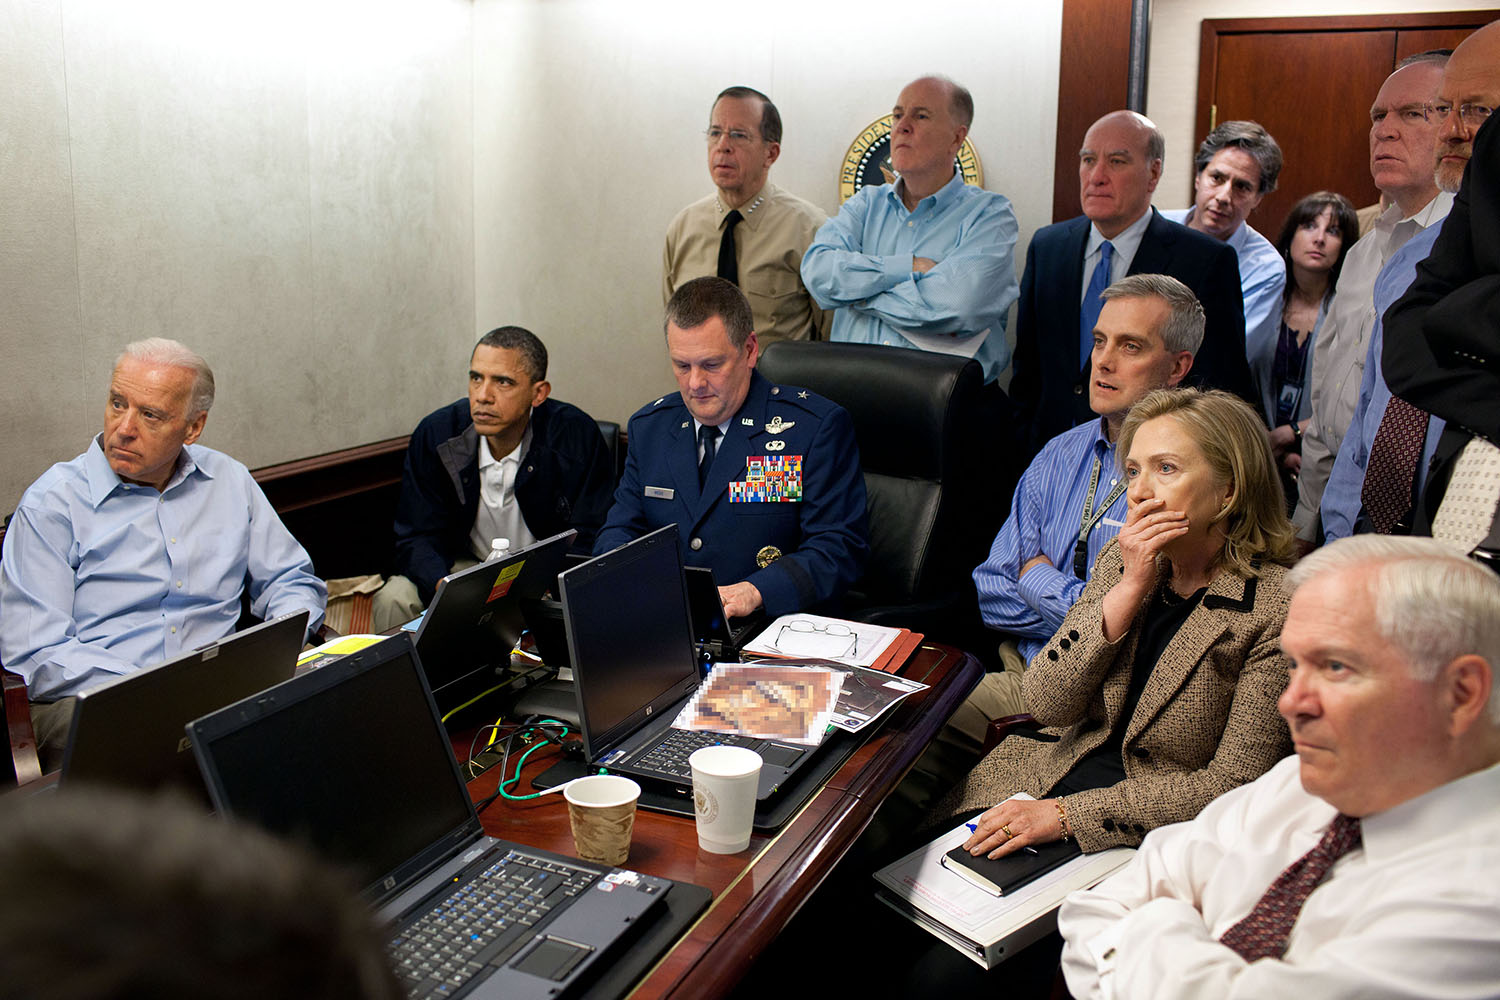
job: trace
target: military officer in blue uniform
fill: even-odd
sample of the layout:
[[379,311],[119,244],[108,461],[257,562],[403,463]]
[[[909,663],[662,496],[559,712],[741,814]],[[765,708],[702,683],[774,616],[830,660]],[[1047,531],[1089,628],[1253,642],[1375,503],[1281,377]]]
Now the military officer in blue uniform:
[[751,311],[739,289],[721,278],[705,277],[685,283],[670,297],[665,322],[667,349],[681,391],[644,405],[630,420],[626,469],[593,551],[602,553],[667,524],[677,523],[686,564],[713,568],[727,615],[738,618],[761,608],[772,617],[822,605],[842,595],[859,576],[868,551],[866,494],[852,422],[845,409],[805,389],[773,384],[755,371],[758,349]]

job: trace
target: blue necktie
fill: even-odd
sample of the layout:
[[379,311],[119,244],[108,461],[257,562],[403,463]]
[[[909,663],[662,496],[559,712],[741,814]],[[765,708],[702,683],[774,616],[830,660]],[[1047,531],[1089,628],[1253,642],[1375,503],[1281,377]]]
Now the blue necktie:
[[1080,329],[1080,371],[1088,365],[1093,345],[1093,331],[1102,308],[1101,296],[1111,283],[1110,277],[1113,249],[1111,242],[1106,241],[1101,244],[1101,257],[1093,272],[1081,306]]

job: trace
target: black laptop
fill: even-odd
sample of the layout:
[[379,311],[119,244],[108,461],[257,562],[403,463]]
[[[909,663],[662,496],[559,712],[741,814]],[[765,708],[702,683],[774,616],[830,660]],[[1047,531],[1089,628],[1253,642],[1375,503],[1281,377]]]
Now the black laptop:
[[501,558],[446,576],[439,581],[433,601],[415,631],[414,643],[433,695],[443,712],[453,708],[501,683],[497,675],[509,669],[510,654],[526,625],[522,606],[551,590],[577,532],[570,529]]
[[390,638],[189,724],[188,730],[216,808],[226,817],[253,822],[304,844],[354,873],[392,932],[391,957],[413,996],[559,1000],[592,988],[624,963],[639,975],[672,940],[651,937],[651,927],[668,914],[667,894],[686,889],[697,911],[709,900],[706,890],[485,837],[408,635]]
[[728,744],[753,748],[763,759],[758,797],[764,799],[774,794],[816,751],[816,747],[722,734],[671,729],[673,720],[700,683],[676,524],[668,525],[563,573],[559,580],[582,737],[588,763],[619,773],[666,785],[685,795],[692,789],[687,756],[701,745]]
[[305,610],[283,615],[156,666],[129,674],[78,696],[61,769],[60,785],[86,782],[150,790],[170,786],[207,799],[200,772],[182,729],[189,721],[291,678],[305,640],[310,613]]

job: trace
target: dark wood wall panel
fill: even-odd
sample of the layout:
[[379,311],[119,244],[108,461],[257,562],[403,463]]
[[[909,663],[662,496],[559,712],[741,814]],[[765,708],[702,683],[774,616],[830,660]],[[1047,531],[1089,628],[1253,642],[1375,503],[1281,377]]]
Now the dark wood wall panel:
[[1288,210],[1299,198],[1318,189],[1331,189],[1347,195],[1360,208],[1379,197],[1368,170],[1368,109],[1382,82],[1402,57],[1432,48],[1452,48],[1475,29],[1500,17],[1500,8],[1382,15],[1211,19],[1202,22],[1196,139],[1206,134],[1214,123],[1237,118],[1259,120],[1277,139],[1287,156],[1278,191],[1267,195],[1249,223],[1273,240]]
[[1218,45],[1217,122],[1246,118],[1258,121],[1281,143],[1287,155],[1277,190],[1267,194],[1248,222],[1272,240],[1294,202],[1315,190],[1331,189],[1347,196],[1359,207],[1376,201],[1378,194],[1369,175],[1369,106],[1394,61],[1395,31],[1373,32],[1327,32],[1288,35],[1250,34],[1222,37]]
[[1077,164],[1077,155],[1086,129],[1104,113],[1126,107],[1128,89],[1131,0],[1063,0],[1055,156],[1053,222],[1071,218],[1081,213]]

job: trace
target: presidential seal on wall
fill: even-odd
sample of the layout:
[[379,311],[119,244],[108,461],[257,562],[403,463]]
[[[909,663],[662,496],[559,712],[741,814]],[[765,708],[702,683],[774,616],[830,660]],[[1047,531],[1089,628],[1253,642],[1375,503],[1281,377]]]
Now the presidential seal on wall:
[[[865,128],[848,148],[840,174],[840,202],[845,201],[865,185],[878,185],[892,182],[895,178],[890,159],[890,135],[893,118],[888,113]],[[969,139],[966,137],[955,158],[956,168],[966,183],[983,187],[982,165]]]

